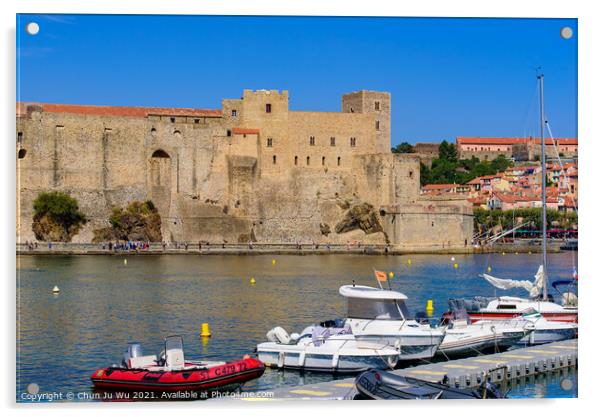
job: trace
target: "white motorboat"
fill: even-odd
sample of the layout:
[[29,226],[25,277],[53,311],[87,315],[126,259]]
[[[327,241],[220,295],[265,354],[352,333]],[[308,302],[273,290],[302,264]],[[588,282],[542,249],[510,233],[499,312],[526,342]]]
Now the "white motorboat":
[[349,372],[359,372],[370,368],[385,369],[394,368],[398,361],[399,352],[392,347],[386,345],[366,347],[359,347],[355,338],[349,326],[335,327],[309,326],[300,334],[289,334],[279,326],[267,332],[268,342],[260,343],[257,347],[258,359],[269,367],[332,372],[344,373]]
[[524,312],[520,317],[505,321],[499,321],[495,323],[504,324],[502,323],[510,324],[514,323],[519,325],[523,324],[532,326],[534,330],[528,335],[520,339],[517,343],[519,345],[535,345],[554,342],[576,338],[578,331],[578,323],[561,322],[548,320],[539,312],[532,308]]
[[382,369],[394,367],[399,360],[409,360],[433,357],[445,334],[445,327],[435,328],[411,319],[404,301],[407,297],[399,292],[365,286],[347,285],[341,287],[338,292],[348,300],[347,318],[327,321],[317,325],[309,326],[300,334],[289,334],[278,326],[267,333],[268,342],[257,345],[258,358],[271,367],[344,372],[356,372],[374,367]]
[[479,354],[489,350],[502,351],[507,349],[519,342],[522,339],[529,336],[534,331],[534,325],[527,321],[502,321],[498,322],[494,321],[482,321],[475,323],[470,323],[466,320],[453,320],[449,324],[445,337],[438,350],[439,353],[444,356],[465,356]]
[[346,285],[339,288],[339,293],[347,299],[348,309],[345,324],[350,326],[357,341],[359,347],[375,347],[386,345],[393,347],[399,351],[399,360],[405,360],[428,359],[434,356],[445,335],[445,327],[434,328],[427,324],[420,323],[412,319],[405,302],[407,296],[400,292],[358,285]]

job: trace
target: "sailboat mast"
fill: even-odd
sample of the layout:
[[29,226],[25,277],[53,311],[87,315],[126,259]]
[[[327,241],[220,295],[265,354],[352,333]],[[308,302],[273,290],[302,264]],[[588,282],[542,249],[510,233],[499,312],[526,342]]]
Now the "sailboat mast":
[[541,179],[542,195],[542,250],[543,272],[544,276],[543,281],[543,300],[547,302],[547,238],[546,193],[547,174],[546,169],[545,136],[545,125],[544,102],[544,74],[538,75],[540,91],[540,129],[541,151],[541,157],[540,157],[542,169]]

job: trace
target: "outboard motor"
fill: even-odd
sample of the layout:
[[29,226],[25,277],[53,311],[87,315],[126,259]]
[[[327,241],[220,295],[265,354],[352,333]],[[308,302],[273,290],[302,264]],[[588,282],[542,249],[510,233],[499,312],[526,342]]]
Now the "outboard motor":
[[127,348],[123,356],[122,365],[127,368],[129,363],[129,359],[143,356],[141,345],[140,343],[136,342],[133,342],[129,343]]
[[289,334],[281,327],[276,327],[272,329],[266,334],[267,339],[271,342],[273,342],[283,344],[290,344],[291,342],[291,338]]

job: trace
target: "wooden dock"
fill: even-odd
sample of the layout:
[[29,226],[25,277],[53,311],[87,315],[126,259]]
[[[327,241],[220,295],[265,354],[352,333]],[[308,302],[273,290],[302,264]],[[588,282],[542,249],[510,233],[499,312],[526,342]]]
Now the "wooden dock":
[[[447,374],[449,386],[461,388],[470,388],[478,386],[483,382],[484,375],[492,369],[504,366],[507,368],[495,371],[489,375],[492,382],[499,382],[504,380],[504,372],[507,371],[506,380],[510,382],[525,378],[531,378],[537,375],[564,370],[577,366],[578,351],[576,339],[517,349],[500,353],[447,361],[436,362],[395,370],[395,374],[432,381],[440,381]],[[355,377],[326,382],[292,387],[280,388],[273,390],[271,396],[268,392],[249,398],[240,397],[240,400],[257,400],[332,399],[336,400],[351,399],[357,394],[354,382]]]

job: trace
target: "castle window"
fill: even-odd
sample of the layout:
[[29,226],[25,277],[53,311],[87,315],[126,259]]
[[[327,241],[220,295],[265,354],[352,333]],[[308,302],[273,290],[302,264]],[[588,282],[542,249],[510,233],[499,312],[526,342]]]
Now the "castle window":
[[323,155],[322,160],[322,164],[324,167],[325,163],[325,158]]
[[152,127],[150,131],[151,135],[155,136],[156,134],[156,128]]
[[309,167],[310,163],[310,158],[311,157],[307,156],[306,161],[306,165],[308,165]]
[[375,101],[374,105],[374,109],[377,111],[381,110],[380,109],[380,103],[379,101]]
[[355,137],[351,137],[350,140],[350,145],[351,147],[355,147],[356,145],[356,139]]
[[17,143],[22,143],[23,139],[23,132],[18,132],[17,135]]
[[337,157],[337,165],[340,166],[341,164],[341,157],[339,157],[341,156]]
[[237,117],[237,110],[235,109],[234,108],[231,112],[231,116],[233,117]]
[[378,120],[375,122],[375,126],[376,130],[380,130],[380,122]]
[[336,141],[335,137],[331,137],[330,140],[330,144],[331,146],[335,146],[336,142]]
[[314,136],[310,136],[309,141],[310,146],[315,146],[315,138]]
[[294,158],[294,164],[297,165],[298,165],[298,158],[296,155]]
[[350,112],[353,113],[354,113],[354,111],[353,107],[350,107]]
[[181,132],[178,130],[174,130],[173,134],[178,138],[182,137],[181,136]]
[[273,164],[277,164],[276,163],[277,158],[276,155],[273,155]]
[[24,149],[20,149],[18,152],[18,159],[22,159],[24,158],[26,154],[26,150]]
[[228,137],[230,137],[232,134],[231,130],[227,130],[227,132],[226,132]]
[[265,107],[266,111],[266,113],[271,113],[272,109],[272,107],[270,103],[267,103]]
[[194,118],[194,123],[197,124],[201,123],[200,122],[200,119],[196,118],[195,120]]
[[409,172],[409,178],[412,179],[413,177],[413,172],[411,169]]
[[267,138],[267,147],[271,147],[273,146],[273,142],[272,138]]
[[171,123],[175,123],[176,119],[175,117],[171,117],[170,119]]

